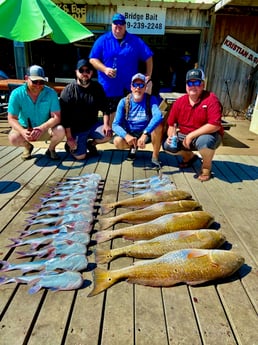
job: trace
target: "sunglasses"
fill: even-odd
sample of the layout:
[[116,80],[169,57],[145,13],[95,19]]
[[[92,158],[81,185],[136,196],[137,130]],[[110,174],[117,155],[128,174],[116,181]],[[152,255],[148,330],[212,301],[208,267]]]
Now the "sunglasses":
[[32,83],[32,84],[37,85],[44,85],[45,83],[45,81],[41,80],[32,80],[30,79]]
[[112,22],[114,23],[112,24],[117,25],[121,25],[121,26],[125,25],[125,22],[120,20],[116,20]]
[[201,80],[197,80],[193,81],[187,81],[187,84],[189,87],[194,86],[200,86],[202,82]]
[[132,86],[135,88],[140,88],[141,89],[145,87],[145,84],[143,83],[132,83]]
[[92,71],[90,69],[86,68],[80,68],[79,71],[81,74],[86,73],[88,74]]

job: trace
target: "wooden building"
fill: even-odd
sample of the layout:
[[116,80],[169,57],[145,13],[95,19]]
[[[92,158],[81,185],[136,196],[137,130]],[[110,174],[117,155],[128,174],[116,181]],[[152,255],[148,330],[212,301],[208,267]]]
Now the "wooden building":
[[[180,72],[181,68],[178,63],[183,55],[187,52],[191,58],[189,69],[196,63],[204,70],[206,77],[206,87],[218,95],[224,108],[224,114],[246,110],[249,104],[255,102],[258,89],[257,73],[258,45],[257,35],[258,27],[258,0],[188,0],[183,1],[151,0],[96,0],[52,0],[58,5],[86,26],[94,33],[94,37],[68,45],[57,45],[47,38],[32,42],[26,47],[27,64],[37,63],[43,65],[51,82],[56,78],[72,78],[74,74],[74,67],[77,59],[88,55],[93,43],[99,35],[110,30],[112,17],[115,12],[123,12],[132,17],[127,20],[131,24],[127,28],[129,32],[133,32],[142,37],[145,41],[154,51],[154,70],[153,75],[155,92],[170,89],[171,67]],[[153,19],[156,25],[152,30],[142,30],[140,26],[133,31],[133,23],[139,24],[142,14]],[[183,92],[181,89],[173,91]]]

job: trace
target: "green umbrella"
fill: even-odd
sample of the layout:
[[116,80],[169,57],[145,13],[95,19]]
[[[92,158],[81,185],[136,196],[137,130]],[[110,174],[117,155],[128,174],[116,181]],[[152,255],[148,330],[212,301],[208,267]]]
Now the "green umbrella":
[[40,38],[50,34],[54,42],[61,44],[66,44],[81,40],[85,38],[93,36],[93,33],[56,5],[50,0],[4,0],[1,4],[1,0],[0,1],[0,36],[12,40],[22,42],[29,42]]

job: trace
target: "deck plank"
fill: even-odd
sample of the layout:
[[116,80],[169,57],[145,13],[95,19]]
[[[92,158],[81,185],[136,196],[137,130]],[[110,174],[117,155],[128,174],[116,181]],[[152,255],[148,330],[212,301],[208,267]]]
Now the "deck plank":
[[[0,313],[0,345],[48,344],[73,345],[89,344],[94,345],[145,345],[149,344],[172,345],[256,345],[258,341],[257,327],[258,299],[258,276],[257,272],[258,258],[258,240],[257,235],[258,157],[250,156],[215,156],[213,167],[214,177],[207,183],[201,183],[195,177],[200,168],[200,162],[196,162],[193,168],[181,170],[177,168],[178,158],[162,152],[160,156],[163,163],[162,173],[168,175],[178,188],[188,191],[202,205],[203,209],[214,215],[215,221],[214,226],[224,232],[228,240],[223,248],[236,251],[245,257],[245,264],[237,273],[225,280],[193,287],[182,284],[169,288],[153,288],[130,284],[125,281],[118,283],[97,296],[87,297],[93,286],[92,272],[95,266],[95,258],[94,251],[97,247],[105,249],[121,247],[132,243],[121,238],[99,244],[94,243],[94,237],[98,229],[98,218],[122,214],[129,209],[118,209],[107,215],[101,215],[98,208],[101,203],[124,199],[129,196],[120,187],[120,181],[124,179],[138,179],[152,176],[156,171],[144,170],[151,158],[151,151],[139,151],[135,162],[126,161],[127,152],[118,150],[108,150],[100,151],[100,155],[81,162],[74,162],[64,151],[60,151],[62,161],[51,163],[44,155],[45,149],[34,149],[32,160],[24,162],[20,160],[21,148],[6,147],[2,146],[0,150],[1,165],[0,170],[0,203],[1,215],[0,238],[0,258],[13,262],[23,262],[27,259],[17,259],[16,250],[5,246],[11,245],[10,238],[18,236],[17,230],[23,230],[30,211],[40,202],[40,198],[66,176],[77,176],[86,173],[99,173],[103,179],[96,204],[96,218],[87,255],[89,262],[88,269],[82,274],[85,280],[82,288],[77,291],[61,292],[56,293],[43,290],[34,295],[29,295],[27,286],[11,284],[1,286]],[[100,267],[111,269],[119,269],[133,264],[134,258],[122,257]],[[116,229],[129,225],[120,223],[111,228]],[[8,272],[10,276],[15,276],[20,271]]]

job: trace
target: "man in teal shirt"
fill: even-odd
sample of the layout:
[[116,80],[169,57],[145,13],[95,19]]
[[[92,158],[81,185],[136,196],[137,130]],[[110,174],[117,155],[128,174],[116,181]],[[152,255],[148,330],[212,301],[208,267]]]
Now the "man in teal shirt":
[[59,158],[55,151],[56,145],[62,141],[65,135],[64,129],[60,124],[60,107],[57,93],[51,88],[45,85],[45,74],[43,68],[36,65],[34,65],[29,67],[25,76],[26,83],[12,91],[9,101],[8,108],[8,122],[12,128],[9,134],[9,141],[13,146],[24,146],[24,151],[21,157],[24,161],[31,158],[31,153],[34,147],[31,142],[38,141],[43,141],[50,140],[49,147],[45,154],[51,159],[58,160]]

